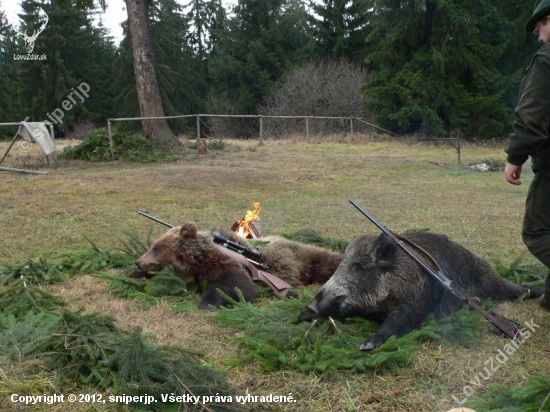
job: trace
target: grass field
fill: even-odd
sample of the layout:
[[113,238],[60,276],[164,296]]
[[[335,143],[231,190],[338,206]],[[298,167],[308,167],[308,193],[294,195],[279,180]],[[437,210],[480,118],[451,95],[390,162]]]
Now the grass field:
[[[226,141],[228,147],[200,156],[191,151],[179,161],[154,164],[62,162],[58,168],[48,167],[35,149],[28,155],[14,151],[2,166],[28,167],[48,171],[44,176],[0,172],[1,266],[41,257],[51,258],[61,252],[88,248],[86,237],[100,247],[115,246],[123,231],[133,231],[145,237],[152,223],[136,213],[141,209],[175,225],[194,220],[202,229],[228,228],[244,214],[254,200],[262,203],[260,230],[263,235],[288,234],[308,227],[317,230],[322,236],[349,241],[356,235],[378,231],[346,201],[351,196],[394,231],[425,228],[446,234],[491,261],[507,265],[524,252],[526,261],[533,260],[521,242],[520,231],[526,193],[533,174],[524,170],[522,186],[507,185],[501,172],[478,173],[465,166],[488,159],[504,160],[503,144],[464,145],[460,165],[453,147],[378,137],[339,138],[310,142],[295,140],[267,141],[260,147],[257,141]],[[157,345],[177,345],[206,351],[205,363],[225,371],[232,385],[256,395],[292,393],[297,402],[263,405],[258,410],[283,411],[445,411],[457,405],[452,395],[461,400],[466,386],[507,341],[488,326],[483,332],[483,344],[469,349],[430,342],[412,365],[390,373],[374,371],[325,377],[285,370],[266,374],[255,363],[242,367],[227,366],[226,359],[237,357],[242,349],[233,341],[238,332],[219,327],[210,313],[193,310],[177,313],[162,305],[145,310],[132,300],[117,298],[107,293],[106,282],[87,276],[80,276],[46,289],[71,301],[71,307],[115,315],[119,327],[129,330],[138,325],[155,334]],[[540,327],[498,371],[476,388],[474,396],[481,396],[492,382],[518,386],[530,375],[547,375],[550,365],[548,346],[549,313],[541,310],[534,301],[499,304],[497,312],[522,322],[533,319]],[[25,367],[0,359],[1,396],[12,393],[25,375]],[[0,410],[10,410],[12,403],[0,400]],[[72,410],[59,405],[35,410]],[[165,231],[159,224],[153,228],[154,238]],[[0,154],[7,146],[0,142]],[[446,162],[437,166],[429,161]]]

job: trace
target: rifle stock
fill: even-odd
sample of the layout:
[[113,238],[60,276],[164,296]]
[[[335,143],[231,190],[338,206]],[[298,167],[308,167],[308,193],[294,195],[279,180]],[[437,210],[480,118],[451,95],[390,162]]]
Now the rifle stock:
[[221,251],[239,262],[248,269],[249,272],[253,281],[257,281],[262,283],[273,291],[287,297],[291,295],[292,286],[283,280],[267,272],[258,269],[254,264],[254,263],[241,254],[225,247],[223,245],[217,244]]
[[445,289],[449,291],[478,311],[494,325],[510,338],[514,339],[517,335],[519,331],[515,324],[514,324],[504,317],[493,312],[486,311],[481,305],[479,298],[469,296],[466,291],[455,282],[450,279],[431,261],[422,253],[416,245],[399,235],[395,233],[380,223],[354,200],[350,198],[349,202],[355,207],[383,232],[389,236],[393,240],[412,258],[429,274],[439,281]]
[[273,291],[278,293],[286,297],[291,296],[292,286],[287,283],[281,279],[267,272],[261,271],[259,270],[252,274],[252,280],[261,282],[267,286]]

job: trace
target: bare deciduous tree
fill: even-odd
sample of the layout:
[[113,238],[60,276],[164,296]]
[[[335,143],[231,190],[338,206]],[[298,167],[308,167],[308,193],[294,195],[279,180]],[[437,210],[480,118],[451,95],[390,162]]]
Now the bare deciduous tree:
[[[366,117],[363,107],[363,98],[358,90],[366,83],[367,71],[345,61],[322,60],[310,62],[289,72],[275,89],[273,94],[269,97],[261,111],[262,115],[283,116]],[[265,120],[267,132],[277,135],[283,135],[291,133],[303,133],[304,128],[303,121],[277,120]],[[324,134],[342,130],[342,126],[333,120],[316,120],[310,122],[310,132]]]

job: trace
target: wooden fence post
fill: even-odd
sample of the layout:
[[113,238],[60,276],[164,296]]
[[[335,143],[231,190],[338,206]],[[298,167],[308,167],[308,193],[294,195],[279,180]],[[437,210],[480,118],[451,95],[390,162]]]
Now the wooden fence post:
[[200,154],[206,154],[208,151],[206,140],[206,138],[201,138],[200,133],[200,114],[198,114],[197,117],[197,153]]
[[263,145],[263,116],[260,116],[260,123],[259,140],[259,145]]
[[113,161],[116,160],[116,157],[114,149],[114,143],[112,134],[112,130],[111,119],[108,119],[108,135],[109,139],[111,156]]

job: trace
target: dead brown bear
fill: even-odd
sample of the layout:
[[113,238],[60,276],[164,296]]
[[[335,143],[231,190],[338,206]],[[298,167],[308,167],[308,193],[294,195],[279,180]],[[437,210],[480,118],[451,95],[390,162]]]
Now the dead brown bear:
[[[438,315],[448,315],[462,306],[463,302],[443,288],[439,282],[430,276],[387,235],[383,234],[378,236],[364,235],[356,237],[347,247],[340,265],[332,277],[322,287],[307,308],[313,317],[331,317],[343,319],[355,316],[384,320],[377,332],[360,346],[359,350],[371,350],[381,346],[391,335],[402,336],[419,327],[430,313]],[[516,299],[529,291],[526,287],[515,284],[500,276],[487,261],[444,235],[428,232],[406,233],[404,236],[428,252],[438,263],[446,276],[457,283],[471,296],[499,301]],[[543,289],[530,287],[530,297],[534,298],[542,295]]]
[[[166,266],[172,266],[177,276],[185,280],[195,280],[198,286],[206,285],[201,297],[200,308],[206,308],[210,305],[217,307],[226,305],[227,301],[216,291],[219,289],[232,298],[238,299],[235,287],[240,289],[246,301],[253,302],[259,295],[259,287],[252,281],[249,273],[240,263],[224,254],[215,243],[211,232],[200,232],[194,222],[188,222],[182,226],[172,228],[154,242],[149,251],[136,260],[135,264],[140,272],[157,271]],[[262,253],[261,262],[269,265],[269,273],[277,276],[293,286],[306,285],[312,283],[325,283],[337,268],[341,260],[341,255],[315,246],[307,245],[277,237],[261,239],[269,242],[268,246],[258,248]],[[228,231],[220,231],[229,239],[250,246],[247,241]]]

